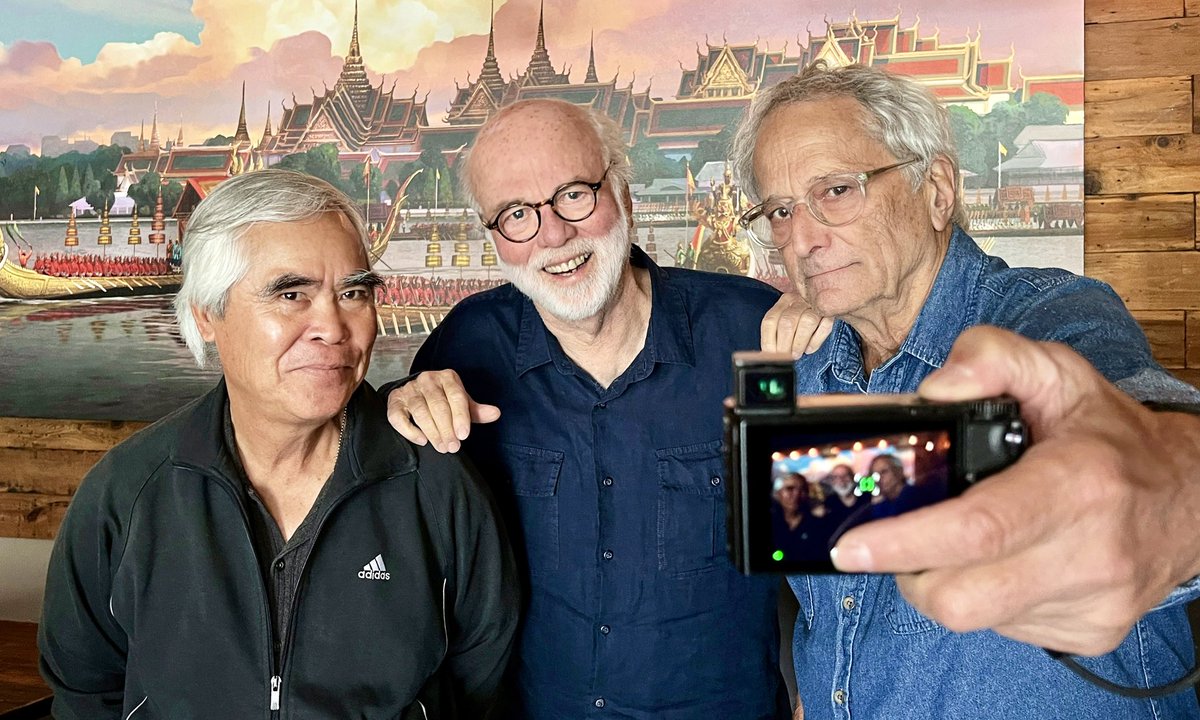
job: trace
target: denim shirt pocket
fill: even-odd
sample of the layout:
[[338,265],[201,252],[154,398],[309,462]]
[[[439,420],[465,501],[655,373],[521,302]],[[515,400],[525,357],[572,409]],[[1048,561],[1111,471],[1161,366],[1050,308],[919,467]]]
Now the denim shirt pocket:
[[659,479],[657,518],[657,543],[658,569],[677,577],[684,577],[710,571],[727,562],[725,548],[725,471],[721,440],[657,450],[656,454]]
[[518,554],[523,547],[530,577],[538,577],[557,570],[559,554],[559,520],[557,488],[564,457],[563,452],[507,443],[500,443],[500,455],[514,496],[522,539],[514,544]]
[[895,583],[894,577],[888,576],[884,581],[884,585],[881,589],[881,594],[885,600],[886,614],[890,626],[894,634],[901,635],[912,635],[933,632],[948,632],[945,628],[934,621],[924,616],[918,611],[903,597]]

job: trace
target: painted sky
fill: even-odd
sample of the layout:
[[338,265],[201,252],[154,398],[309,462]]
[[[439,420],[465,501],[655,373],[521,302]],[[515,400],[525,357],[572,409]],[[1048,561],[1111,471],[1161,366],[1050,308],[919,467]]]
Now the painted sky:
[[[217,133],[231,134],[236,126],[241,83],[246,81],[249,124],[255,139],[261,132],[270,103],[273,122],[279,121],[281,102],[306,101],[335,82],[350,40],[354,2],[349,0],[132,0],[119,5],[105,0],[0,0],[0,125],[0,147],[20,143],[37,150],[44,134],[106,142],[114,131],[137,131],[142,119],[149,123],[157,103],[161,139],[174,138],[182,123],[185,142],[198,142]],[[1010,4],[971,0],[928,0],[898,8],[894,2],[819,0],[761,0],[752,4],[729,0],[642,0],[638,3],[591,0],[545,0],[546,43],[555,66],[572,68],[572,80],[583,81],[590,35],[594,32],[598,74],[644,90],[649,84],[655,96],[672,97],[678,85],[680,66],[694,67],[697,45],[759,41],[773,49],[806,41],[808,31],[823,36],[825,19],[844,22],[853,11],[861,20],[900,16],[905,27],[919,20],[923,35],[939,31],[942,43],[959,42],[981,30],[983,58],[1005,58],[1015,50],[1016,66],[1027,75],[1082,71],[1082,0],[1046,0],[1029,12]],[[430,122],[438,123],[456,89],[479,71],[486,47],[490,5],[484,0],[360,0],[359,9],[360,44],[371,78],[396,84],[396,95],[427,94]],[[501,71],[508,77],[524,69],[533,49],[538,0],[497,0],[496,49]]]

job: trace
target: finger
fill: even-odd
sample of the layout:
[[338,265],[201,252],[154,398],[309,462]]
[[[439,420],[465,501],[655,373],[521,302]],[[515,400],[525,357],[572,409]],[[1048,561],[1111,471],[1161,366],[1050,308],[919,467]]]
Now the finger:
[[389,422],[395,430],[410,442],[422,446],[428,443],[428,438],[411,420],[409,413],[398,400],[393,401],[394,393],[389,397],[387,415]]
[[472,400],[470,403],[470,419],[472,423],[490,423],[498,420],[501,414],[500,408],[494,405],[478,403]]
[[900,516],[873,521],[852,529],[839,539],[833,554],[836,567],[845,572],[870,572],[903,573],[989,561],[1019,551],[1043,538],[1053,527],[1053,514],[1045,512],[1046,493],[1040,478],[1010,468],[981,482],[962,495]]
[[816,352],[824,343],[828,338],[832,331],[835,321],[831,318],[821,318],[807,345],[804,350],[804,354],[810,354]]
[[472,419],[471,407],[473,403],[455,372],[439,376],[440,392],[434,391],[430,398],[431,404],[440,428],[447,429],[456,439],[461,440],[468,436]]
[[[793,358],[799,358],[804,354],[821,321],[821,317],[811,310],[805,310],[794,316],[791,326],[791,337],[784,335],[780,340],[789,343],[784,346],[789,348]],[[781,324],[781,332],[783,332]]]
[[778,303],[767,311],[762,320],[760,326],[760,350],[767,352],[774,352],[779,351],[781,346],[778,345],[778,326],[780,317],[782,310]]
[[443,393],[436,391],[430,391],[417,395],[414,390],[414,396],[408,402],[408,410],[413,422],[426,434],[434,448],[439,452],[456,452],[458,448],[458,440],[454,433],[448,404]]

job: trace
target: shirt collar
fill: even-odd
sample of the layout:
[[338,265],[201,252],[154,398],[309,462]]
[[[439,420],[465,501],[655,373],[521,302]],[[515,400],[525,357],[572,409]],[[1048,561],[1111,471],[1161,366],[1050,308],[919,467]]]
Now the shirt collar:
[[[667,271],[657,265],[636,243],[631,248],[630,262],[635,267],[648,269],[651,282],[652,304],[650,323],[646,341],[649,359],[654,362],[694,366],[695,360],[691,323],[681,291],[672,281]],[[532,301],[522,294],[517,348],[515,356],[515,368],[518,375],[545,364],[555,363],[561,371],[571,371],[571,364],[549,332]]]
[[[955,226],[940,270],[912,329],[894,357],[878,369],[883,370],[903,355],[909,355],[935,368],[943,366],[955,340],[969,326],[978,313],[977,308],[981,286],[979,279],[986,265],[988,257],[962,229]],[[806,365],[822,369],[832,369],[833,374],[844,383],[856,384],[863,375],[863,363],[859,336],[848,323],[838,320],[825,344]]]

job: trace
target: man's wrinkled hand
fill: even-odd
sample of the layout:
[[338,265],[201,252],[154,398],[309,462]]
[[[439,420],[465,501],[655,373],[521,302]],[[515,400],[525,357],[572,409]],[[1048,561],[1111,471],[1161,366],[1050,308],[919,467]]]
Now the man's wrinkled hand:
[[960,497],[898,517],[877,521],[852,530],[839,540],[835,562],[841,570],[895,573],[902,593],[921,613],[959,633],[988,628],[1018,641],[1074,654],[1097,655],[1113,650],[1128,634],[1134,623],[1179,585],[1200,572],[1200,544],[1194,531],[1200,512],[1193,472],[1177,456],[1200,457],[1200,423],[1187,416],[1151,412],[1106,381],[1082,357],[1063,345],[1034,342],[995,328],[974,328],[961,335],[943,369],[929,376],[918,392],[935,400],[966,400],[1008,393],[1018,399],[1034,443],[1015,465],[977,484]]
[[404,437],[415,444],[424,445],[428,442],[438,453],[457,452],[461,447],[461,442],[469,436],[472,423],[490,423],[500,418],[500,409],[496,406],[476,403],[467,393],[457,373],[452,370],[440,370],[421,373],[390,393],[387,402],[389,423]]
[[811,309],[806,300],[798,293],[794,291],[782,295],[777,302],[765,315],[761,323],[761,350],[771,352],[788,352],[795,358],[814,352],[821,346],[831,332],[833,320],[829,318],[823,318]]

